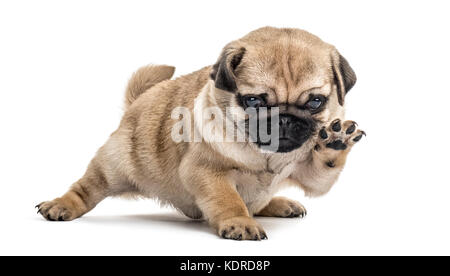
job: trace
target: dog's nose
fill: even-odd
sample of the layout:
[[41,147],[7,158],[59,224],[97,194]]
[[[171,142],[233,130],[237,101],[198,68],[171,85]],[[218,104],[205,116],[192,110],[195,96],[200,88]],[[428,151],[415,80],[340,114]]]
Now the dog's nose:
[[288,132],[296,132],[295,136],[299,135],[300,133],[311,132],[314,127],[312,121],[305,118],[300,118],[290,115],[280,115],[279,120],[279,127],[281,132],[281,136],[285,136]]
[[292,117],[288,116],[282,116],[281,118],[280,116],[279,126],[282,127],[289,127],[292,121]]

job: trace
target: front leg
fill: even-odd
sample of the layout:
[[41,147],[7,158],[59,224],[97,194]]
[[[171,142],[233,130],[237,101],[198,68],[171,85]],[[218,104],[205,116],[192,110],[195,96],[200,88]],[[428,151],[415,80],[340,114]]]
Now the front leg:
[[238,240],[259,240],[267,238],[265,232],[258,222],[251,217],[245,204],[236,189],[227,178],[226,172],[212,169],[208,166],[200,165],[194,166],[184,166],[183,163],[180,167],[180,179],[182,179],[184,185],[195,197],[196,203],[209,223],[217,232],[222,238]]
[[364,131],[357,129],[357,124],[353,121],[346,121],[342,123],[340,119],[336,119],[327,127],[322,128],[318,134],[317,143],[312,151],[310,158],[305,161],[298,163],[296,169],[289,178],[294,181],[304,189],[307,195],[312,196],[317,196],[322,195],[329,191],[332,186],[336,181],[341,171],[345,164],[347,156],[353,146],[365,135]]
[[303,218],[307,214],[306,210],[303,205],[296,201],[283,197],[275,197],[271,199],[268,205],[263,208],[262,210],[257,213],[257,216],[274,217],[291,218],[298,217]]

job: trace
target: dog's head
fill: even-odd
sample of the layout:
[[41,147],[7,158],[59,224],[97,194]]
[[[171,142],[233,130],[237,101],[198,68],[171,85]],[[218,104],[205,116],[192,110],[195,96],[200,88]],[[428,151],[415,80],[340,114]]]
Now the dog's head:
[[[266,27],[254,31],[242,38],[232,42],[225,46],[217,62],[212,68],[211,75],[216,91],[216,97],[221,105],[229,107],[239,107],[245,110],[260,110],[264,108],[278,107],[279,112],[276,118],[269,112],[265,114],[268,123],[276,121],[279,127],[278,143],[277,152],[289,152],[300,147],[309,139],[322,124],[342,115],[345,95],[352,88],[356,81],[356,75],[344,57],[331,45],[324,42],[317,37],[305,31],[297,29],[282,29]],[[257,138],[253,141],[259,146],[266,144],[259,139],[259,133],[252,133]]]

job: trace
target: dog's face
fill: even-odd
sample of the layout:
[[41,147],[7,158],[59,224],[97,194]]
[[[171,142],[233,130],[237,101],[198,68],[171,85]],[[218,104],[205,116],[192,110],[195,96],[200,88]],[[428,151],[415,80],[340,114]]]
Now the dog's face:
[[[211,77],[215,83],[217,99],[220,107],[239,107],[243,110],[255,110],[258,117],[266,117],[267,124],[277,121],[279,129],[278,134],[271,139],[278,139],[276,152],[289,152],[300,147],[315,134],[322,125],[337,117],[342,116],[345,95],[353,86],[356,81],[356,76],[346,60],[339,54],[335,48],[309,33],[298,29],[281,29],[266,27],[252,32],[242,38],[227,45],[212,70]],[[270,112],[259,114],[260,109],[278,107],[279,113],[276,117]],[[254,141],[259,147],[269,142],[263,142],[259,137],[258,129],[253,133],[248,134],[255,137]]]

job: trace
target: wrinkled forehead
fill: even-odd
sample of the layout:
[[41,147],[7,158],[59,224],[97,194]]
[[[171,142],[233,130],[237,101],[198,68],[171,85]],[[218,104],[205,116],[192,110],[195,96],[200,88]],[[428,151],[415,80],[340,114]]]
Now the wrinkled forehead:
[[327,97],[330,92],[332,79],[331,58],[328,49],[309,47],[303,45],[287,44],[277,44],[253,51],[248,51],[247,64],[242,70],[242,75],[239,79],[243,80],[240,89],[240,93],[245,94],[258,94],[263,93],[267,94],[267,99],[270,104],[298,104],[307,100],[310,94],[319,92]]

